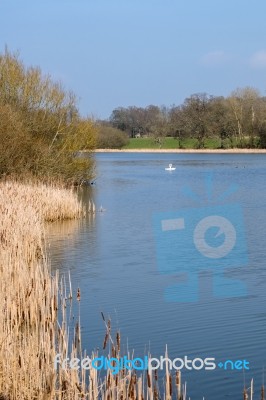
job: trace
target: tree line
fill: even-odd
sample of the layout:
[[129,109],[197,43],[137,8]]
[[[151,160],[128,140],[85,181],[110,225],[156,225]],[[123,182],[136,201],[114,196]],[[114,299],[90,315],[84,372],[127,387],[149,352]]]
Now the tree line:
[[[117,131],[124,132],[124,142],[129,137],[152,137],[158,141],[167,136],[175,137],[178,142],[178,147],[182,148],[182,142],[187,138],[197,139],[197,148],[204,148],[206,144],[206,139],[212,138],[217,140],[220,148],[238,147],[253,148],[265,148],[266,144],[266,97],[260,96],[259,90],[249,87],[236,89],[227,97],[219,97],[201,93],[194,94],[184,100],[180,106],[162,107],[151,105],[145,108],[132,106],[126,108],[120,107],[113,110],[108,121],[100,121],[102,142],[107,144],[112,142],[112,133],[118,135]],[[119,140],[117,148],[123,142]]]
[[259,148],[266,148],[266,97],[261,96],[258,90],[250,87],[237,89],[227,97],[211,96],[205,93],[194,94],[184,100],[183,104],[169,107],[152,105],[145,107],[120,107],[113,110],[108,120],[94,122],[87,118],[82,118],[78,111],[76,95],[65,89],[61,83],[53,81],[50,76],[44,75],[39,67],[26,67],[20,59],[18,54],[10,53],[7,49],[0,56],[0,176],[14,176],[25,177],[29,175],[42,179],[61,180],[71,183],[78,183],[91,178],[93,174],[93,159],[89,157],[79,157],[79,152],[83,150],[92,151],[95,147],[110,148],[120,148],[126,145],[131,137],[150,137],[159,143],[167,136],[177,138],[177,147],[182,148],[187,138],[192,138],[196,140],[198,148],[205,148],[207,139],[215,139],[220,148],[240,147]]
[[83,149],[90,150],[94,149],[96,145],[96,129],[93,122],[80,116],[77,107],[77,101],[75,95],[70,91],[65,90],[62,84],[52,80],[50,76],[44,75],[38,67],[26,67],[20,59],[18,54],[11,53],[6,49],[4,54],[0,54],[0,177],[11,176],[22,178],[33,177],[43,180],[60,180],[71,184],[80,182],[91,177],[93,169],[93,161],[90,157],[82,158],[78,156],[78,152]]

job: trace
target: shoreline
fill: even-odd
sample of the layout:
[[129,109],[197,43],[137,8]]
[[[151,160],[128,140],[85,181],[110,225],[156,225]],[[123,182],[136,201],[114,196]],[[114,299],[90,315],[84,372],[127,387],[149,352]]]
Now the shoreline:
[[224,149],[226,150],[220,149],[97,149],[92,152],[97,153],[205,153],[209,154],[207,153],[228,154],[262,154],[266,154],[266,149]]

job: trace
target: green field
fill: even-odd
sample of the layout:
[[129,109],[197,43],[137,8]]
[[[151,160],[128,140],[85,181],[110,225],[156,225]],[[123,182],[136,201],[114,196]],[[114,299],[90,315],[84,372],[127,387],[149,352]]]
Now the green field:
[[[184,149],[194,149],[198,148],[198,143],[197,139],[183,139],[181,143],[181,147],[179,147],[179,144],[178,140],[172,137],[161,138],[161,145],[157,142],[156,142],[154,138],[131,138],[127,146],[124,146],[123,149],[176,149],[180,148]],[[215,149],[220,147],[220,141],[217,139],[205,139],[205,148]]]

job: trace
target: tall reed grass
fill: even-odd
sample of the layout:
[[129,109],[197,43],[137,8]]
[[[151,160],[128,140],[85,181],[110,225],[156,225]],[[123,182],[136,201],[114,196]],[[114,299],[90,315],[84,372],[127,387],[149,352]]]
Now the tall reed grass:
[[[44,247],[45,221],[53,221],[66,218],[77,218],[83,215],[83,210],[74,193],[68,190],[42,185],[21,184],[13,182],[1,182],[0,187],[0,210],[2,218],[0,224],[0,308],[0,400],[8,400],[56,399],[61,400],[88,399],[92,400],[113,398],[118,400],[135,398],[141,400],[145,398],[158,399],[159,393],[157,378],[149,371],[138,377],[134,371],[121,370],[115,376],[109,370],[102,376],[94,369],[77,371],[69,368],[64,369],[61,365],[55,370],[54,361],[56,354],[60,353],[63,358],[87,357],[82,351],[80,322],[76,324],[74,333],[70,342],[67,312],[67,305],[72,301],[81,301],[82,297],[79,289],[75,297],[72,295],[71,284],[67,293],[65,281],[59,279],[58,274],[51,276]],[[111,322],[104,319],[106,330],[104,349],[109,342],[109,356],[120,358],[120,334],[116,333],[116,341],[111,338]],[[166,383],[167,399],[171,395],[169,374]],[[90,356],[95,359],[96,353]]]
[[[136,371],[122,369],[114,376],[109,369],[100,375],[96,369],[84,370],[65,369],[60,364],[56,370],[53,362],[57,353],[61,354],[62,358],[83,358],[87,356],[82,350],[80,321],[77,321],[73,334],[69,333],[68,305],[74,301],[82,302],[82,294],[79,289],[75,297],[72,293],[71,282],[67,286],[64,279],[59,279],[58,273],[52,277],[44,246],[45,230],[45,221],[53,221],[68,218],[80,218],[83,214],[83,208],[72,191],[40,184],[31,185],[12,182],[0,182],[0,315],[0,400],[76,400],[80,399],[95,400],[150,400],[169,399],[186,400],[186,384],[181,384],[181,373],[177,371],[174,380],[167,368],[160,386],[157,371],[146,370],[138,375]],[[121,360],[121,341],[119,332],[112,339],[111,330],[111,322],[102,315],[106,330],[103,346],[103,351],[107,348],[109,358],[114,357]],[[247,400],[248,389],[242,394]],[[261,400],[264,400],[264,387],[261,393]],[[98,353],[93,353],[90,358],[96,358]],[[159,391],[163,387],[162,395]],[[253,388],[250,392],[252,397]]]
[[58,311],[60,294],[60,285],[57,276],[51,277],[44,247],[44,222],[67,218],[78,218],[82,216],[83,210],[75,195],[72,191],[40,184],[31,185],[21,184],[14,182],[1,182],[0,187],[0,211],[1,215],[0,226],[0,308],[0,396],[4,399],[56,399],[57,387],[61,392],[56,373],[53,368],[53,358],[58,345],[67,347],[67,334],[63,327],[58,329],[57,315]]

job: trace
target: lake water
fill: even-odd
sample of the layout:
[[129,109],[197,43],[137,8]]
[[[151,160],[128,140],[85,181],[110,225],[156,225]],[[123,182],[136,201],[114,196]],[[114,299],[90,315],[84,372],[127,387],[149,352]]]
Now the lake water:
[[[166,343],[171,358],[188,356],[192,358],[214,357],[217,363],[228,360],[249,360],[251,369],[246,371],[216,369],[212,371],[182,371],[183,380],[187,381],[190,399],[241,399],[244,381],[249,385],[250,379],[254,378],[257,399],[262,381],[263,368],[266,363],[266,271],[265,267],[266,249],[265,225],[266,221],[266,156],[262,154],[181,154],[123,153],[99,153],[95,156],[97,177],[95,183],[80,194],[85,203],[92,196],[98,210],[101,206],[106,210],[80,221],[69,221],[53,224],[49,230],[49,249],[54,269],[58,268],[62,274],[70,271],[74,290],[80,287],[81,291],[80,311],[84,346],[89,352],[98,347],[101,352],[105,329],[100,312],[111,318],[113,335],[118,328],[122,336],[123,349],[134,349],[136,356],[144,356],[149,350],[154,357],[164,355]],[[191,259],[193,251],[190,244],[182,248],[182,261],[186,266],[183,271],[177,267],[176,271],[161,270],[159,257],[161,242],[152,220],[160,212],[168,218],[170,212],[185,212],[186,218],[196,215],[209,216],[208,201],[214,207],[218,206],[225,210],[233,204],[243,211],[243,226],[237,225],[242,222],[236,219],[235,230],[245,230],[246,243],[241,250],[249,256],[246,265],[234,265],[224,272],[231,279],[240,280],[246,287],[245,296],[220,298],[213,288],[213,275],[215,270],[209,268],[207,260],[206,268],[194,269]],[[199,287],[193,286],[192,293],[198,292],[198,299],[189,302],[165,296],[169,286],[186,284],[187,272],[199,276]],[[222,197],[233,182],[239,188],[230,195]],[[170,162],[177,168],[172,172],[164,171]],[[176,249],[177,266],[180,266],[179,253]],[[74,309],[75,318],[78,311]]]

